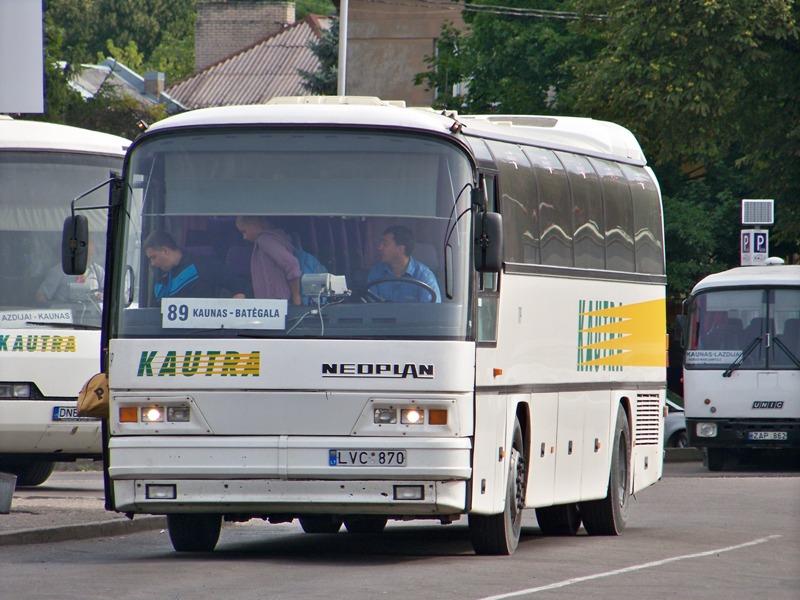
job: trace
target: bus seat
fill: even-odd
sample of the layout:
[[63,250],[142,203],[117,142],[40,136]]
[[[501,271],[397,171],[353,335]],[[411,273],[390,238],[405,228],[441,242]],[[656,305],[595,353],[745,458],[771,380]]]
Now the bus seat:
[[214,258],[214,248],[209,245],[199,245],[197,246],[188,246],[184,247],[184,250],[187,254],[199,257]]
[[414,251],[413,252],[413,257],[431,269],[435,273],[437,273],[439,268],[439,256],[433,244],[422,242],[416,242]]
[[246,246],[239,245],[230,247],[227,251],[225,265],[234,275],[250,277],[251,271],[250,267],[251,263],[251,258],[253,250],[252,247]]

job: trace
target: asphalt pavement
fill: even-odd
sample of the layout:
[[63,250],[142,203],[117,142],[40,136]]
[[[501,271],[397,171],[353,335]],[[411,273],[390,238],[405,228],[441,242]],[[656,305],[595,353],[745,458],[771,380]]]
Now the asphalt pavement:
[[[34,487],[23,487],[14,489],[9,514],[0,514],[0,546],[23,544],[45,543],[101,537],[110,537],[149,530],[166,528],[166,516],[140,516],[130,519],[124,514],[105,510],[102,472],[98,463],[61,465],[44,484]],[[694,449],[668,449],[665,461],[671,463],[702,461],[702,453]]]

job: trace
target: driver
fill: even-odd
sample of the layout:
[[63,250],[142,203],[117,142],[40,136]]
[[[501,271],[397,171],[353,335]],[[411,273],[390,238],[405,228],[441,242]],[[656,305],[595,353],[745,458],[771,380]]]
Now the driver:
[[[437,280],[432,270],[412,257],[415,243],[414,234],[407,226],[395,225],[387,228],[383,233],[383,237],[378,249],[382,260],[370,269],[367,279],[368,287],[384,300],[394,302],[432,302],[431,292],[419,285],[411,283],[404,283],[402,279],[413,279],[425,284],[434,290],[437,304],[442,301]],[[389,280],[369,286],[369,284],[380,280]]]

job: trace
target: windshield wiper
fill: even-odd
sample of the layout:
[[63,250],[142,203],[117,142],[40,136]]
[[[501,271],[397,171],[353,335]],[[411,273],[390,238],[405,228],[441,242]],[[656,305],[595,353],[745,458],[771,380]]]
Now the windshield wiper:
[[722,374],[723,377],[730,377],[733,371],[739,368],[756,347],[760,345],[761,337],[759,336],[754,338],[748,346],[726,370]]
[[26,321],[26,325],[43,326],[57,328],[87,330],[100,330],[102,326],[96,325],[56,322],[44,322]]
[[800,359],[796,356],[793,353],[783,342],[780,338],[776,336],[772,340],[786,354],[799,369],[800,367]]

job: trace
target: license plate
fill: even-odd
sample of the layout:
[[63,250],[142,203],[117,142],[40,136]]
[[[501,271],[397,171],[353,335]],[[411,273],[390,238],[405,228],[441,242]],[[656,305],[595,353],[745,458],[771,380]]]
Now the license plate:
[[407,460],[407,451],[400,449],[387,450],[367,449],[331,449],[329,452],[329,466],[336,466],[359,467],[405,467]]
[[748,440],[788,440],[788,433],[784,431],[756,431],[754,432],[748,432]]
[[78,410],[76,406],[69,407],[61,406],[53,406],[52,419],[54,421],[74,421],[95,420],[89,417],[82,417],[78,416]]

